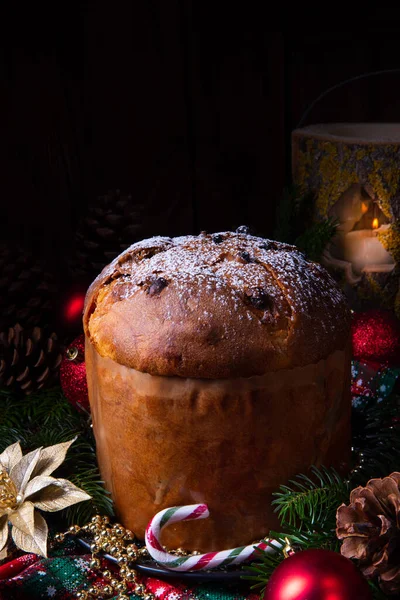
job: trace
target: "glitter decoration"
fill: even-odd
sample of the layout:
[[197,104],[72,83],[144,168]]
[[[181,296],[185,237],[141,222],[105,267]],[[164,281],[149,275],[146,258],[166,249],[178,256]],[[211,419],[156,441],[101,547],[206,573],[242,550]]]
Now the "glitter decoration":
[[376,309],[361,313],[356,313],[353,318],[352,329],[353,356],[358,359],[367,359],[392,364],[399,360],[400,354],[400,326],[399,322],[390,312]]
[[71,481],[49,477],[63,462],[70,446],[76,439],[76,437],[66,442],[54,445],[45,448],[41,447],[24,455],[19,442],[9,445],[0,455],[0,559],[4,559],[8,553],[8,541],[11,536],[15,545],[24,552],[36,554],[47,557],[48,526],[40,511],[55,512],[66,508],[77,503],[91,499],[90,495],[74,485]]
[[84,357],[84,335],[80,334],[71,344],[67,349],[63,358],[60,369],[60,376],[61,386],[64,394],[71,404],[79,410],[86,412],[90,411],[86,374],[86,367]]
[[353,406],[357,407],[361,403],[367,398],[376,399],[377,402],[381,402],[391,395],[395,387],[396,383],[400,376],[400,367],[390,366],[381,363],[363,359],[362,361],[352,360],[352,376],[351,391],[353,399]]

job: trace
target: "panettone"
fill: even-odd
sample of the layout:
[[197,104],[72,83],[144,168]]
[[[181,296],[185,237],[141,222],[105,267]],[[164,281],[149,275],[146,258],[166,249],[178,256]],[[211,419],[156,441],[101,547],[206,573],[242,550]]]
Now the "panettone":
[[271,505],[271,493],[298,472],[305,472],[312,464],[345,468],[350,451],[350,364],[349,341],[350,315],[344,296],[321,265],[308,261],[295,247],[241,233],[224,232],[172,238],[157,237],[134,244],[105,268],[87,292],[84,316],[88,385],[100,470],[113,498],[118,518],[141,538],[148,522],[157,511],[169,506],[206,502],[210,510],[210,519],[171,526],[162,534],[166,546],[202,550],[216,550],[250,542],[267,534],[269,528],[277,526]]

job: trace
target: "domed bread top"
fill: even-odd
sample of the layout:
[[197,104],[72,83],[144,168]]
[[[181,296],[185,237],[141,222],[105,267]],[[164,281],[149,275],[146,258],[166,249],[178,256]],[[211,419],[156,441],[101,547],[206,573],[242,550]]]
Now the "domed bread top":
[[270,371],[313,363],[346,346],[349,340],[350,314],[342,291],[321,265],[309,261],[293,246],[252,236],[246,233],[223,232],[173,238],[155,237],[134,244],[107,266],[92,284],[87,293],[84,314],[85,333],[99,354],[126,366],[154,375],[217,379],[258,375]]

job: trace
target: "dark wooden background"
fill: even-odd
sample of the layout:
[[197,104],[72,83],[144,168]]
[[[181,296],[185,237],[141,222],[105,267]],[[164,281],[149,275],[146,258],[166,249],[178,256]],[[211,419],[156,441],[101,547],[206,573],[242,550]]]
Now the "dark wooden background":
[[[242,7],[238,12],[212,12],[201,3],[181,0],[158,2],[151,0],[133,3],[82,3],[77,10],[54,3],[53,13],[35,6],[21,16],[15,6],[1,22],[0,87],[1,94],[0,193],[2,207],[0,228],[1,240],[18,241],[56,262],[70,250],[77,221],[96,197],[115,187],[132,194],[133,201],[145,205],[148,232],[170,235],[227,229],[246,223],[263,235],[272,235],[276,208],[286,181],[290,180],[290,134],[312,101],[328,87],[360,73],[400,67],[399,32],[392,22],[372,21],[370,27],[360,25],[348,33],[298,29],[268,32],[265,18]],[[400,120],[400,74],[373,77],[345,85],[325,97],[313,110],[306,122]]]

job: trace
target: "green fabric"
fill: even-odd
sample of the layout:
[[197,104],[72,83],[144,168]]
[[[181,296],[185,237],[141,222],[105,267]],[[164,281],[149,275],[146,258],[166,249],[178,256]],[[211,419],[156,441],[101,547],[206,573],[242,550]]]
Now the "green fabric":
[[[100,572],[90,570],[89,563],[91,556],[85,552],[78,542],[68,537],[65,543],[51,547],[48,559],[31,555],[15,554],[4,561],[0,567],[0,600],[41,600],[45,599],[58,600],[71,600],[76,598],[76,593],[95,585],[102,587],[109,582],[101,577]],[[207,583],[199,583],[187,585],[187,580],[179,576],[173,579],[161,580],[144,576],[141,581],[145,586],[147,592],[151,592],[160,600],[258,600],[258,595],[251,592],[249,582],[243,581],[211,584]],[[115,565],[102,558],[101,570],[116,570]],[[131,590],[127,592],[130,598],[138,598]]]

